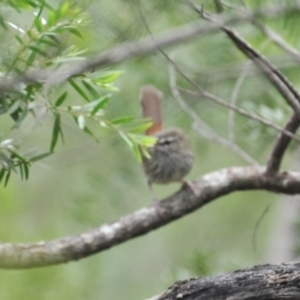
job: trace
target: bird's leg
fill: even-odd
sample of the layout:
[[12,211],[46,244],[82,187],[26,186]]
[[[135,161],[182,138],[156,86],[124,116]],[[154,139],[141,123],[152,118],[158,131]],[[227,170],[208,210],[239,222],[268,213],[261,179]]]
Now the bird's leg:
[[161,209],[159,203],[155,194],[152,187],[152,183],[149,181],[147,181],[148,185],[151,195],[153,203],[153,205],[156,210],[159,216],[160,215],[161,217]]
[[179,181],[181,182],[183,187],[185,187],[191,191],[195,198],[197,197],[197,191],[195,187],[191,181],[185,180],[184,181],[183,179]]

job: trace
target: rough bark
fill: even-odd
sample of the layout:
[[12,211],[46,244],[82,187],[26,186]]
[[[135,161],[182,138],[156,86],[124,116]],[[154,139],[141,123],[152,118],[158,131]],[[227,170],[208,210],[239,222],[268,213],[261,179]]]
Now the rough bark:
[[248,269],[238,270],[233,272],[205,278],[190,278],[192,279],[177,282],[164,293],[147,300],[211,300],[223,300],[227,299],[234,300],[259,300],[284,299],[295,300],[300,299],[300,263],[286,263],[278,265],[266,265],[256,266]]

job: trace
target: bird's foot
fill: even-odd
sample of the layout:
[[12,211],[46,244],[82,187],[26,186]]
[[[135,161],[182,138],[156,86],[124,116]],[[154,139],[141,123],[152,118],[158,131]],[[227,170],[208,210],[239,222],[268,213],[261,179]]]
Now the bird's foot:
[[196,198],[198,193],[197,192],[197,188],[193,183],[193,182],[186,180],[181,180],[182,186],[182,187],[186,188],[191,191],[195,198]]

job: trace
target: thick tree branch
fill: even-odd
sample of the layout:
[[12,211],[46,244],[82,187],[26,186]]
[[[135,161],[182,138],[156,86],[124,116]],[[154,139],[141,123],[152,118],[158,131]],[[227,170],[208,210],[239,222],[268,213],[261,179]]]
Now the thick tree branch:
[[[266,173],[269,175],[271,175],[278,171],[280,167],[284,154],[288,146],[291,141],[291,137],[281,133],[276,141],[271,153],[267,164],[267,168]],[[296,132],[300,125],[300,121],[297,115],[293,114],[292,116],[285,126],[284,129],[289,132],[294,133]]]
[[97,228],[88,231],[81,234],[47,242],[30,243],[26,244],[0,244],[0,267],[20,269],[53,265],[80,259],[107,249],[131,239],[149,232],[183,216],[222,196],[235,191],[246,190],[265,190],[293,195],[300,193],[300,172],[290,172],[278,173],[271,177],[265,175],[265,168],[245,167],[233,167],[211,173],[204,176],[193,182],[194,194],[188,189],[184,188],[173,195],[160,202],[160,215],[158,215],[154,207],[145,208],[123,217],[113,223],[105,224]]
[[52,85],[60,83],[70,78],[79,74],[118,63],[137,56],[148,54],[157,50],[157,47],[165,47],[175,45],[191,39],[196,36],[199,37],[206,34],[212,33],[218,30],[224,25],[235,24],[241,22],[246,22],[254,18],[263,16],[273,18],[287,13],[300,11],[300,5],[296,3],[293,5],[280,7],[279,5],[261,10],[244,12],[232,17],[225,17],[221,18],[223,24],[217,23],[208,23],[204,24],[197,21],[176,28],[155,36],[155,43],[151,36],[136,42],[127,42],[106,50],[93,57],[87,58],[83,61],[79,62],[74,62],[70,65],[54,68],[50,68],[43,70],[34,70],[15,78],[3,78],[0,83],[0,91],[10,90],[22,82],[27,83],[45,83],[48,85]]
[[180,299],[185,300],[223,300],[225,299],[240,300],[252,299],[250,300],[274,299],[283,300],[281,299],[292,300],[300,299],[300,263],[286,263],[278,265],[262,265],[247,269],[239,270],[233,272],[205,278],[190,278],[192,279],[177,282],[164,293],[149,300],[176,300]]

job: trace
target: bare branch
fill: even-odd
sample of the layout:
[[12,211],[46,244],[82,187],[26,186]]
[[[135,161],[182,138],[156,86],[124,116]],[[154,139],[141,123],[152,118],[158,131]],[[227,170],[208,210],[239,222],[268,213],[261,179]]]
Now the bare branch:
[[258,52],[239,35],[236,31],[231,28],[227,26],[221,21],[212,17],[200,10],[197,6],[193,4],[193,8],[198,12],[201,17],[214,23],[219,23],[220,27],[240,50],[250,59],[254,62],[259,69],[263,72],[266,77],[273,85],[293,109],[300,119],[300,95],[298,92],[286,77],[270,62],[262,55]]
[[[244,81],[247,75],[248,75],[250,63],[248,62],[245,66],[242,72],[238,78],[234,87],[231,98],[230,105],[236,107],[236,104],[239,92]],[[231,109],[229,110],[228,123],[229,140],[232,142],[236,141],[235,140],[234,127],[235,127],[234,123],[234,119],[235,111]]]
[[[220,24],[220,27],[240,50],[250,59],[251,59],[284,98],[287,102],[294,110],[294,114],[287,124],[285,130],[294,133],[299,128],[300,112],[300,95],[298,92],[286,77],[273,65],[269,61],[253,48],[244,40],[240,36],[236,31],[226,25],[220,20],[216,19],[204,12],[191,2],[191,5],[196,12],[203,18],[212,22]],[[282,158],[292,138],[285,136],[281,133],[277,140],[268,162],[267,174],[270,175],[278,171]]]
[[146,38],[136,42],[127,42],[115,47],[109,49],[85,60],[80,62],[74,62],[70,65],[66,65],[56,68],[50,68],[43,70],[34,70],[15,78],[6,78],[1,80],[0,85],[0,91],[10,90],[20,83],[45,83],[49,86],[60,83],[72,77],[92,70],[121,62],[134,57],[148,54],[157,50],[157,47],[165,47],[181,43],[197,36],[198,38],[207,34],[212,33],[220,29],[223,24],[235,24],[241,22],[246,22],[260,16],[265,16],[273,18],[283,15],[290,12],[296,12],[300,11],[300,5],[297,3],[294,5],[280,7],[279,5],[261,10],[244,12],[231,17],[222,16],[222,24],[216,23],[210,23],[204,24],[197,21],[176,28],[155,36],[155,43],[152,37]]
[[181,107],[194,121],[193,129],[205,137],[209,140],[216,142],[230,149],[237,154],[247,162],[254,166],[260,166],[260,164],[247,153],[237,145],[221,137],[211,128],[203,121],[200,118],[187,104],[182,98],[180,94],[176,85],[175,69],[173,64],[169,64],[170,85],[173,95]]
[[255,23],[262,32],[272,41],[276,44],[287,53],[296,61],[299,63],[300,63],[300,52],[295,48],[290,45],[279,35],[270,28],[260,22],[255,22]]
[[256,115],[255,115],[235,106],[233,106],[222,99],[208,92],[202,90],[198,92],[196,92],[182,88],[179,87],[178,89],[188,94],[209,99],[215,103],[232,110],[250,119],[252,119],[277,131],[288,137],[292,138],[297,141],[300,142],[300,138],[291,132],[290,132],[284,128],[283,128],[265,120]]
[[248,190],[264,190],[292,195],[300,193],[300,172],[289,172],[277,173],[272,177],[266,176],[264,167],[234,167],[212,172],[193,182],[193,193],[189,189],[183,188],[173,195],[160,202],[160,215],[157,214],[154,207],[145,208],[123,217],[116,221],[96,228],[75,236],[66,237],[61,239],[45,242],[22,244],[0,244],[0,267],[13,269],[29,268],[53,265],[80,259],[102,251],[144,234],[169,223],[185,215],[222,196],[235,191]]
[[[271,175],[279,170],[281,162],[283,158],[285,152],[291,140],[291,138],[285,135],[281,134],[278,138],[274,146],[270,155],[270,157],[267,164],[267,169],[266,171],[268,175]],[[287,123],[285,127],[285,130],[293,133],[296,132],[300,125],[300,121],[297,115],[295,114],[294,114]]]

